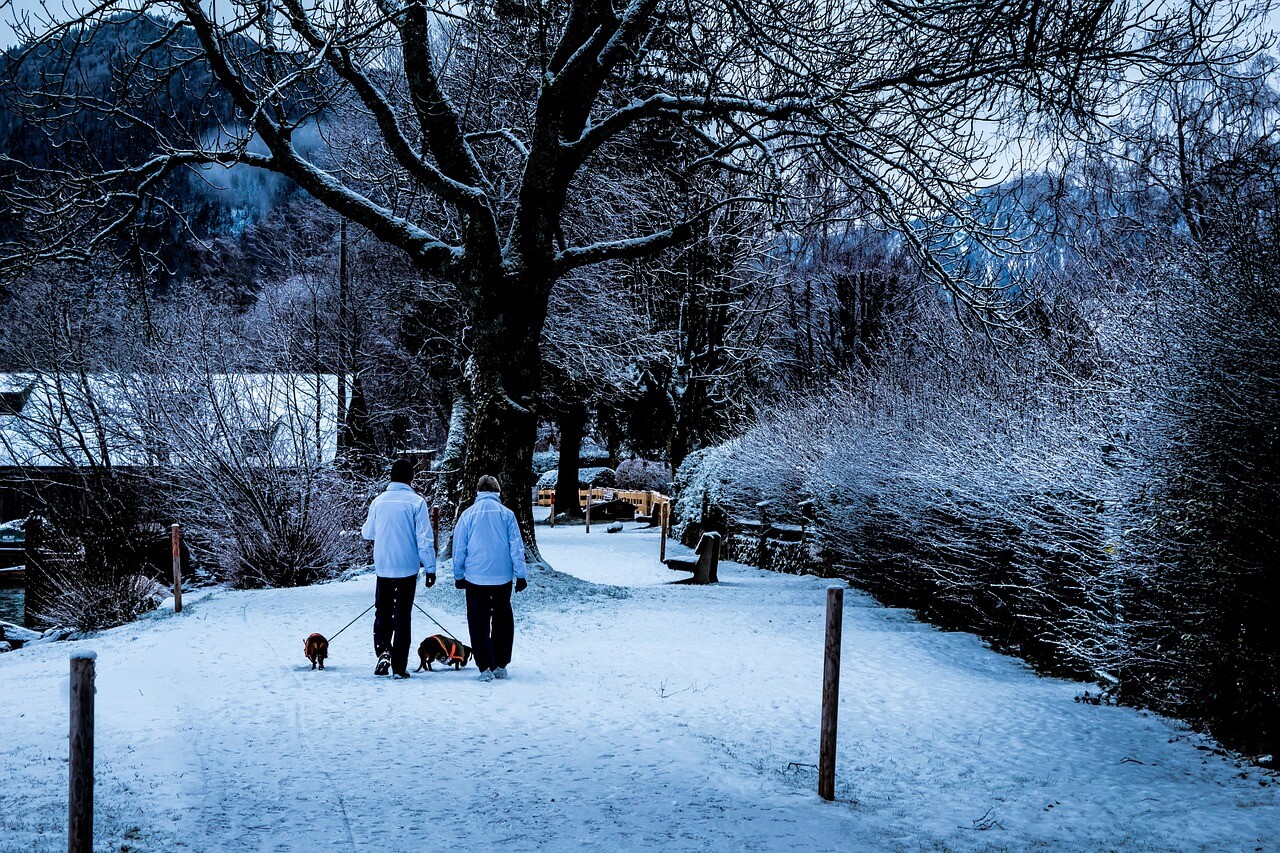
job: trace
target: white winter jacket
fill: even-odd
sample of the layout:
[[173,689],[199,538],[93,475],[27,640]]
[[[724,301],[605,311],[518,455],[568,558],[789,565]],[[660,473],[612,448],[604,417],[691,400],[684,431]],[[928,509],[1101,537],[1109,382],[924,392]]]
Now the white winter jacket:
[[523,542],[514,513],[501,503],[499,494],[491,492],[479,492],[473,505],[462,513],[454,530],[452,542],[453,569],[455,577],[477,585],[500,585],[527,576]]
[[364,539],[374,541],[374,564],[378,577],[403,578],[417,575],[421,564],[429,575],[435,573],[435,556],[430,516],[426,501],[404,483],[392,482],[384,492],[373,500],[361,532]]

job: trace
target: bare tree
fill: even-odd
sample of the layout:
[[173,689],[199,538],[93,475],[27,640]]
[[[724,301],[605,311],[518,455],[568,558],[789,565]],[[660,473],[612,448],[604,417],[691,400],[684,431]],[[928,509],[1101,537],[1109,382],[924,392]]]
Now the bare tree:
[[[196,0],[96,0],[69,21],[26,21],[30,43],[10,56],[5,66],[33,120],[64,122],[87,111],[133,131],[138,157],[106,167],[92,154],[92,140],[61,139],[83,156],[35,175],[11,196],[24,217],[27,259],[92,255],[133,222],[147,200],[174,170],[243,164],[284,175],[331,209],[405,252],[424,276],[453,282],[465,299],[469,427],[462,476],[500,475],[532,545],[531,456],[541,375],[540,341],[552,287],[576,268],[649,256],[692,239],[706,219],[730,204],[761,204],[784,229],[795,175],[805,161],[836,176],[840,194],[868,215],[900,229],[930,276],[949,285],[957,299],[978,306],[985,292],[952,278],[944,258],[959,234],[999,240],[967,206],[971,189],[990,177],[1006,134],[1019,122],[1088,117],[1123,82],[1176,64],[1227,60],[1225,41],[1243,22],[1235,6],[1099,0],[912,2],[901,0],[633,1],[620,8],[601,0],[551,0],[506,4],[379,0],[375,3],[238,0],[213,8]],[[615,173],[608,165],[642,129],[670,139],[654,169],[677,182],[708,171],[741,175],[747,191],[653,222],[649,215],[600,223],[586,205]],[[191,132],[175,115],[153,115],[137,96],[208,76],[235,111],[212,131]],[[144,17],[151,27],[117,57],[111,92],[86,91],[77,85],[77,53],[98,29]],[[310,151],[301,141],[337,110],[363,115],[370,132],[360,145],[381,171],[353,174],[324,145]],[[23,76],[32,57],[53,58],[54,72]],[[70,211],[90,211],[68,227]]]

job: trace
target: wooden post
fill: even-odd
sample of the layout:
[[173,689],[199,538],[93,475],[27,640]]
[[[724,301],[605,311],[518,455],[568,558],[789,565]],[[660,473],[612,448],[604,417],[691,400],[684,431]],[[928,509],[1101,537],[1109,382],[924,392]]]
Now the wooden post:
[[555,525],[556,505],[556,496],[555,491],[552,491],[550,498],[550,525],[553,529]]
[[438,543],[439,537],[440,509],[439,505],[432,505],[430,511],[430,518],[433,535],[433,552],[437,554],[439,550]]
[[93,843],[94,734],[95,652],[86,650],[72,653],[70,659],[69,801],[68,822],[68,853],[92,853]]
[[827,592],[826,631],[825,638],[818,788],[819,795],[827,801],[834,800],[839,688],[839,676],[842,624],[843,585],[831,585]]
[[171,527],[171,534],[174,604],[174,612],[179,614],[182,610],[181,565],[181,532],[179,523],[173,523]]
[[657,506],[660,513],[660,562],[665,562],[669,519],[669,504],[665,502]]
[[709,583],[718,583],[718,565],[723,537],[720,533],[716,533],[711,544],[711,555],[708,577]]
[[592,494],[591,490],[589,489],[586,496],[585,517],[585,532],[589,534],[590,530],[591,518]]

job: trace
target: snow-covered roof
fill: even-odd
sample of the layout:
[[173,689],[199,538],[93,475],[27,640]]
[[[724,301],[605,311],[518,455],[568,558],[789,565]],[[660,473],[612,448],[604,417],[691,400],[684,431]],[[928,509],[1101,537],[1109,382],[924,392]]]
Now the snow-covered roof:
[[337,375],[306,373],[251,373],[213,374],[192,382],[190,377],[103,373],[86,375],[43,373],[0,373],[0,466],[63,467],[107,462],[119,466],[148,466],[204,462],[212,455],[233,453],[250,464],[281,466],[332,461],[337,450]]
[[[616,480],[614,470],[607,467],[589,467],[579,469],[579,487],[594,486],[612,486]],[[558,469],[553,469],[541,475],[537,482],[537,489],[555,489],[558,477]]]

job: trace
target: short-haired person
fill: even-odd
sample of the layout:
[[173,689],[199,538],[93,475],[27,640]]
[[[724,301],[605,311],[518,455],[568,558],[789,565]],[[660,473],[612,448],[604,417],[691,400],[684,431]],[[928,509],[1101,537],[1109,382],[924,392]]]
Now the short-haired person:
[[413,465],[407,460],[401,459],[392,464],[388,488],[373,500],[362,530],[363,538],[374,542],[374,564],[377,577],[375,600],[374,643],[377,660],[375,675],[387,675],[389,671],[401,678],[410,678],[407,667],[411,641],[411,612],[419,567],[425,567],[425,587],[431,588],[436,580],[433,535],[427,502],[412,489]]
[[501,503],[499,481],[487,474],[479,479],[475,502],[461,514],[453,532],[452,549],[455,586],[466,591],[468,623],[473,654],[482,681],[506,678],[514,641],[514,620],[511,605],[512,590],[519,593],[527,587],[524,547],[515,514]]

